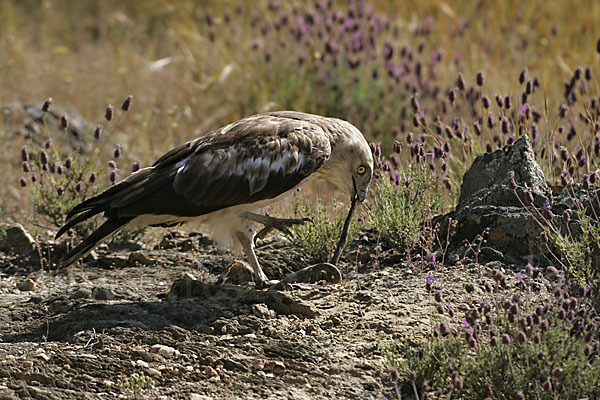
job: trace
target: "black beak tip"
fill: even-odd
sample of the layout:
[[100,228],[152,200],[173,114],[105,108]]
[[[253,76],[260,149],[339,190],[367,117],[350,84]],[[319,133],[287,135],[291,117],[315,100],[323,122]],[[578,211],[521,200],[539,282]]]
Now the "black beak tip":
[[357,193],[356,198],[358,201],[359,202],[364,202],[366,198],[366,191],[364,190],[362,190]]

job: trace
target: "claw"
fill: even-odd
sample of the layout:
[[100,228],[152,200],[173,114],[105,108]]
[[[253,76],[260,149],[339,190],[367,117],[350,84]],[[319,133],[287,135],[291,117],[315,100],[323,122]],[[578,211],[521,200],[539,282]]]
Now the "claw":
[[257,233],[254,238],[254,244],[256,245],[256,240],[265,238],[267,234],[276,229],[292,237],[293,235],[289,228],[294,225],[300,225],[309,222],[315,224],[311,218],[291,219],[283,219],[260,215],[252,213],[246,213],[245,217],[253,221],[263,224],[264,228]]

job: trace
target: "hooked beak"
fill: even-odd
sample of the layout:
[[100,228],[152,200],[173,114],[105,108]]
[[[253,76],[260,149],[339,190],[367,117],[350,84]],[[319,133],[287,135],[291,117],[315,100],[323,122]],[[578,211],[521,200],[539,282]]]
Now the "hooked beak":
[[353,185],[351,196],[352,200],[356,199],[359,202],[364,202],[366,198],[366,193],[367,193],[365,189],[363,189],[359,191],[357,190],[356,183],[354,177],[352,177],[352,181]]

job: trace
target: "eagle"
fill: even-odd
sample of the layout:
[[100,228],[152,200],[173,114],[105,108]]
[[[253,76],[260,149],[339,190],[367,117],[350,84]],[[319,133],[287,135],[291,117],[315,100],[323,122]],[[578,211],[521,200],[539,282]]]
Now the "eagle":
[[87,254],[100,242],[116,231],[135,227],[154,226],[171,227],[193,220],[199,220],[209,228],[212,238],[219,247],[243,251],[259,283],[268,283],[254,250],[258,227],[265,226],[258,234],[275,229],[284,231],[291,225],[303,223],[307,219],[283,219],[261,214],[263,208],[290,195],[301,185],[316,181],[326,181],[351,194],[352,210],[355,203],[364,201],[372,178],[374,165],[371,149],[361,132],[349,122],[339,119],[292,111],[280,111],[251,116],[237,121],[173,148],[155,161],[152,166],[140,169],[101,193],[78,204],[67,215],[66,222],[55,235],[57,239],[75,225],[102,212],[106,220],[96,230],[65,255],[61,265],[68,266]]

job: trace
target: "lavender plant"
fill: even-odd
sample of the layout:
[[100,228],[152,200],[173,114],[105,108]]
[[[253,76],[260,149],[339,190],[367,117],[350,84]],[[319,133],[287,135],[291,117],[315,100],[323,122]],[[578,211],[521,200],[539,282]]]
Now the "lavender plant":
[[[441,210],[441,189],[434,172],[435,167],[432,160],[433,169],[424,163],[425,155],[415,154],[415,162],[403,168],[398,159],[401,149],[400,143],[396,142],[393,147],[394,151],[389,161],[382,157],[380,146],[372,145],[377,165],[374,185],[369,203],[368,221],[375,230],[380,233],[384,242],[403,251],[413,249],[427,238],[423,237],[424,232],[431,234],[428,230],[424,230],[424,226],[430,218]],[[411,146],[411,151],[418,153],[423,151],[422,146],[416,150]]]
[[[94,145],[89,154],[85,154],[66,149],[57,148],[50,136],[47,125],[44,134],[49,137],[43,148],[30,150],[25,145],[21,150],[20,156],[24,175],[20,179],[20,186],[26,190],[30,190],[34,215],[34,222],[43,226],[48,224],[52,227],[57,228],[63,225],[66,214],[77,204],[92,195],[117,182],[120,176],[120,169],[117,164],[123,157],[121,146],[115,145],[109,161],[104,164],[100,161],[108,139],[118,127],[118,122],[131,107],[132,96],[128,96],[123,103],[117,121],[111,125],[108,134],[104,134],[105,127],[98,124],[93,133]],[[87,234],[95,228],[96,222],[92,220],[79,224],[74,228],[77,235],[82,236]],[[113,121],[114,109],[110,104],[105,111],[105,118],[108,124]],[[68,115],[62,115],[61,120],[61,128],[65,134],[69,124]],[[51,99],[47,99],[42,106],[42,112],[48,112],[51,106]],[[134,163],[133,171],[139,169],[139,163]]]
[[[590,301],[597,289],[592,285],[567,286],[563,273],[551,266],[545,271],[554,279],[551,284],[544,280],[540,270],[528,265],[525,273],[520,273],[510,279],[498,269],[493,271],[493,280],[487,280],[482,287],[486,295],[478,306],[472,307],[461,316],[456,315],[451,303],[444,299],[441,289],[432,291],[438,314],[428,343],[424,349],[417,349],[407,345],[399,349],[391,348],[387,350],[388,365],[408,388],[417,392],[416,397],[479,399],[488,398],[530,398],[545,399],[568,398],[595,398],[600,396],[600,316]],[[545,284],[552,295],[541,298],[533,289]]]
[[[590,185],[590,181],[594,184],[597,180],[598,172],[593,172],[589,178],[587,174],[582,175],[582,185],[574,185],[570,178],[563,174],[563,191],[567,193],[566,199],[574,206],[575,210],[568,208],[563,211],[562,215],[556,216],[553,212],[549,203],[545,203],[543,209],[538,210],[534,204],[533,194],[528,190],[523,191],[524,200],[519,196],[513,174],[509,174],[509,184],[522,206],[526,209],[542,230],[540,240],[551,261],[556,263],[567,275],[572,284],[596,284],[600,279],[600,265],[597,260],[600,253],[600,221],[598,213],[600,212],[600,200],[598,196],[598,188]],[[600,297],[595,296],[595,309],[600,310]]]

